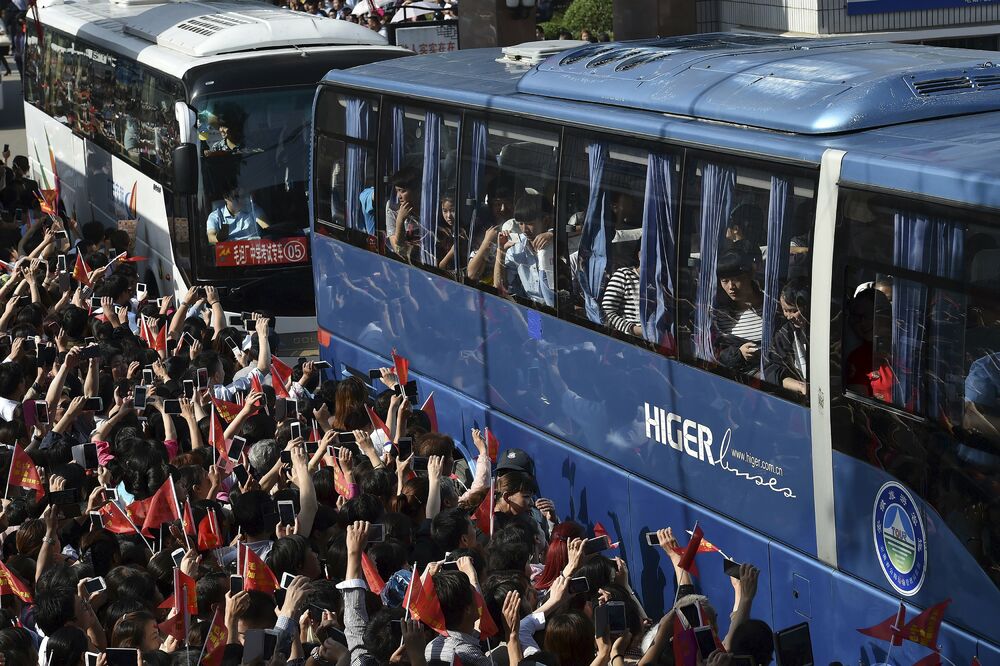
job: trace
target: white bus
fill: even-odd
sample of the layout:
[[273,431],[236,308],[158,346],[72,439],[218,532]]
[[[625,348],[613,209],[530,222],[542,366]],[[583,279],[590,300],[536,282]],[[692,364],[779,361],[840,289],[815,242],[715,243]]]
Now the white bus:
[[219,286],[227,313],[262,310],[274,314],[281,356],[309,355],[316,347],[307,193],[311,106],[318,82],[327,71],[409,54],[361,25],[293,12],[256,2],[198,2],[148,3],[99,0],[52,0],[40,3],[41,49],[38,26],[28,21],[24,77],[26,130],[33,175],[45,188],[58,177],[62,205],[81,225],[93,219],[134,233],[134,254],[146,256],[144,281],[162,295],[184,293],[193,283]]

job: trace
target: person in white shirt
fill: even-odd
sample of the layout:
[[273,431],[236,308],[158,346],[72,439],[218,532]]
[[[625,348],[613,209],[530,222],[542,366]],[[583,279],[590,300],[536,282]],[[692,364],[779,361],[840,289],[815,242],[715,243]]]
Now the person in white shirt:
[[[501,285],[512,295],[524,297],[551,307],[555,305],[554,261],[551,234],[539,232],[546,226],[540,197],[527,197],[515,208],[515,217],[522,232],[515,237],[505,233],[500,233],[494,272],[494,285]],[[547,237],[550,242],[540,242]]]

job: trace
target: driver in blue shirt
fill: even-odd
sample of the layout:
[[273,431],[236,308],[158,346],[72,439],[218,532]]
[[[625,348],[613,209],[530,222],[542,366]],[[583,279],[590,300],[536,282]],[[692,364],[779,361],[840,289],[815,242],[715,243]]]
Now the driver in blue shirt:
[[228,190],[224,195],[224,204],[212,211],[207,220],[207,233],[209,243],[213,245],[220,241],[245,240],[252,240],[261,238],[261,229],[266,229],[269,225],[261,209],[255,205],[251,198],[238,187]]

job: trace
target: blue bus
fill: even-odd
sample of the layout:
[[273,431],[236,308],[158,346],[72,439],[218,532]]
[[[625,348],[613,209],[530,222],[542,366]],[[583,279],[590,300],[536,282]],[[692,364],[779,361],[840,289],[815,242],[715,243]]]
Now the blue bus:
[[[817,663],[911,664],[931,655],[931,649],[909,641],[896,648],[856,631],[887,619],[904,601],[908,617],[950,598],[938,644],[946,660],[1000,664],[1000,225],[1000,66],[998,53],[860,41],[711,34],[636,42],[475,50],[396,59],[329,73],[316,92],[311,186],[314,268],[321,354],[341,373],[364,377],[395,349],[408,358],[423,397],[434,391],[440,426],[462,445],[473,425],[490,427],[505,448],[524,448],[537,460],[542,494],[554,499],[562,515],[592,527],[598,521],[617,539],[650,614],[671,605],[674,591],[667,559],[646,544],[645,533],[670,525],[678,532],[695,524],[729,557],[762,568],[754,614],[777,629],[809,621]],[[725,617],[732,587],[715,555],[699,555],[700,584]]]

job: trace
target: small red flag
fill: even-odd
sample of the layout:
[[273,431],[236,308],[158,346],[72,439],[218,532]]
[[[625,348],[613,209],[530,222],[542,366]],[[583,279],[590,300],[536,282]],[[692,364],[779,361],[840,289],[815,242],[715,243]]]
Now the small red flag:
[[473,514],[473,519],[483,534],[488,536],[492,536],[494,515],[494,486],[493,481],[491,478],[490,487],[486,496]]
[[981,663],[977,656],[973,655],[971,663],[971,666],[981,666]]
[[211,396],[212,403],[218,415],[227,423],[231,423],[241,410],[240,405]]
[[105,529],[115,534],[128,534],[136,532],[135,526],[130,522],[126,515],[118,505],[114,502],[109,502],[98,511],[102,517],[103,525]]
[[370,590],[377,595],[383,591],[385,584],[375,565],[371,560],[366,552],[362,551],[361,560],[363,575]]
[[673,643],[674,663],[678,666],[696,666],[697,662],[698,649],[693,628],[684,628],[679,618],[676,615],[673,619]]
[[390,432],[386,425],[371,406],[366,405],[366,409],[373,427],[382,431],[388,441],[392,440]]
[[195,616],[198,612],[196,588],[197,583],[194,578],[175,568],[174,573],[174,584],[175,608],[182,613],[184,609],[182,605],[184,599],[186,599],[188,613]]
[[260,376],[254,372],[250,374],[251,392],[263,393],[263,385],[261,381]]
[[902,635],[904,639],[933,649],[937,649],[937,641],[946,608],[951,602],[950,598],[928,608],[914,618],[903,627]]
[[13,594],[20,598],[23,603],[30,603],[33,601],[31,593],[25,583],[15,574],[0,560],[0,595],[7,594]]
[[434,395],[434,391],[431,391],[424,403],[420,408],[427,416],[431,426],[431,431],[438,432],[438,422],[435,404],[433,399]]
[[477,607],[477,611],[479,616],[479,634],[481,641],[499,634],[499,629],[487,607],[484,599],[481,593],[477,589],[473,588],[474,595]]
[[262,559],[250,548],[244,546],[244,590],[256,590],[272,595],[279,586],[278,581],[274,574]]
[[610,549],[618,549],[621,542],[611,542],[610,537],[608,533],[604,527],[600,522],[595,522],[594,529],[594,533],[595,537],[607,537],[610,544]]
[[407,359],[397,354],[394,348],[391,355],[393,361],[398,382],[403,386],[405,386],[408,380],[408,371],[409,363]]
[[15,486],[35,491],[36,499],[38,502],[45,496],[46,492],[37,468],[28,454],[15,442],[9,471],[7,487]]
[[904,627],[905,613],[905,607],[901,601],[897,613],[887,618],[878,624],[871,627],[858,629],[858,632],[880,640],[890,641],[893,646],[901,646]]
[[76,281],[89,287],[92,287],[92,283],[90,277],[90,269],[83,258],[82,254],[78,249],[72,276]]
[[152,498],[148,498],[141,500],[137,500],[125,506],[125,510],[130,520],[137,526],[142,525],[145,520],[150,502]]
[[292,376],[292,368],[285,364],[278,357],[271,355],[271,368],[272,386],[275,392],[276,397],[289,398],[288,385]]
[[162,634],[171,636],[177,640],[182,642],[186,640],[187,627],[183,613],[175,613],[163,622],[158,624],[158,631]]
[[696,522],[691,539],[685,549],[677,566],[680,568],[695,574],[694,560],[703,537],[703,531]]
[[496,464],[497,462],[500,448],[500,444],[498,440],[490,429],[486,428],[487,449],[487,453],[491,463]]
[[218,411],[214,408],[210,417],[209,432],[209,442],[216,450],[218,455],[217,458],[226,458],[228,454],[228,445],[224,435],[225,429],[220,420]]
[[169,475],[167,479],[150,499],[142,526],[142,534],[150,537],[154,536],[152,530],[158,529],[163,523],[175,521],[181,518],[172,479]]
[[162,325],[156,335],[151,347],[154,351],[166,353],[167,349],[167,325]]
[[351,499],[351,492],[345,474],[338,458],[333,458],[334,482],[335,492],[346,499]]
[[198,661],[203,666],[220,666],[224,655],[225,649],[228,639],[228,632],[225,626],[224,618],[221,612],[217,610],[202,649],[203,658]]
[[191,535],[197,534],[197,527],[193,515],[192,507],[189,499],[185,503],[182,525],[185,533]]
[[205,551],[221,547],[222,545],[222,539],[216,515],[214,509],[209,508],[205,516],[198,525],[197,536],[197,546],[200,551]]
[[434,590],[432,577],[427,576],[426,580],[422,580],[418,573],[414,570],[407,592],[405,603],[407,609],[413,618],[422,622],[433,629],[442,636],[448,635],[439,601]]

